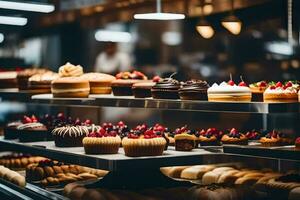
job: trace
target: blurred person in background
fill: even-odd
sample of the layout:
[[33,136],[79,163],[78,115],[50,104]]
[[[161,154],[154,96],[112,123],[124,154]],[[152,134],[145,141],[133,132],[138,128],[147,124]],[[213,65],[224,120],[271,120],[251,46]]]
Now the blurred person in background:
[[114,75],[121,71],[127,71],[131,70],[131,66],[132,62],[130,57],[127,53],[118,51],[117,43],[111,42],[107,42],[104,47],[104,51],[99,54],[96,59],[95,66],[95,71],[97,72],[106,73]]

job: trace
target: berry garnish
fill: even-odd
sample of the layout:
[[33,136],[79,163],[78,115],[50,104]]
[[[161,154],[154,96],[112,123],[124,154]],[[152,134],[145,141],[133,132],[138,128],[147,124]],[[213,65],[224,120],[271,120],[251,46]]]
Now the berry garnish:
[[228,81],[228,85],[234,86],[235,84],[233,80],[232,79],[232,74],[230,74],[230,80]]
[[35,115],[32,115],[31,118],[32,122],[34,123],[38,122],[38,120]]
[[283,86],[281,82],[279,82],[281,81],[277,82],[275,86],[276,88],[281,87]]
[[294,86],[292,85],[294,84],[290,81],[289,81],[285,84],[286,88]]
[[161,79],[162,78],[158,76],[154,76],[152,80],[154,82],[159,82]]
[[120,121],[116,124],[120,127],[124,127],[125,125],[126,124],[122,121]]
[[57,116],[58,119],[63,120],[65,119],[64,113],[58,113]]
[[27,116],[23,116],[23,118],[22,122],[25,123],[32,123],[32,119],[31,118]]
[[242,76],[240,76],[241,81],[242,80],[238,85],[239,86],[247,87],[247,85],[243,80]]
[[267,85],[268,84],[264,81],[261,81],[259,85],[259,87],[266,87]]
[[93,122],[89,119],[86,119],[84,123],[86,125],[91,125],[92,123]]
[[271,86],[270,87],[271,90],[273,90],[277,88],[273,85]]

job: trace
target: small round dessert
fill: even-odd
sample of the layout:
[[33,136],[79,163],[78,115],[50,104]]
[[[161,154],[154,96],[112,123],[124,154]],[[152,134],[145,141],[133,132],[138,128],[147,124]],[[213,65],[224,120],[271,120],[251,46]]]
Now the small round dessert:
[[209,84],[205,81],[199,80],[191,80],[182,84],[182,86],[179,90],[179,93],[180,99],[185,100],[207,100],[207,89],[209,88]]
[[268,85],[269,84],[265,81],[259,81],[261,82],[257,82],[249,85],[249,87],[252,93],[252,101],[261,102],[263,101],[263,94],[266,89],[267,89]]
[[297,91],[298,86],[289,81],[284,86],[281,82],[277,82],[274,86],[274,84],[270,85],[266,90],[263,95],[264,97],[264,102],[270,103],[287,102],[298,102],[298,89]]
[[250,102],[251,100],[252,94],[251,96],[251,91],[248,86],[242,84],[236,85],[231,81],[227,82],[229,83],[223,82],[219,85],[215,83],[207,90],[208,96],[208,101],[215,102]]
[[117,131],[111,130],[113,131],[106,131],[105,129],[101,128],[96,132],[89,133],[87,137],[83,138],[83,141],[82,141],[84,149],[86,154],[117,154],[121,143],[121,138],[117,135]]
[[51,87],[51,91],[53,95],[53,97],[64,98],[87,98],[90,92],[90,88],[89,81],[85,79],[78,77],[63,77],[65,78],[60,78],[53,81],[52,82]]
[[16,72],[10,71],[12,72],[0,72],[0,88],[16,88],[18,87],[17,80],[17,72]]
[[90,93],[93,94],[111,94],[112,91],[111,84],[116,78],[113,76],[108,74],[100,73],[88,73],[81,76],[89,81],[90,87]]
[[178,151],[190,151],[195,148],[196,144],[196,140],[197,140],[196,136],[193,134],[188,134],[188,131],[186,127],[187,126],[180,128],[180,131],[179,128],[175,130],[176,135],[174,136],[175,142],[175,150]]
[[296,150],[300,150],[300,137],[298,137],[295,141],[295,148]]
[[48,71],[47,69],[29,68],[31,69],[26,69],[22,71],[18,72],[17,76],[18,86],[20,90],[27,90],[29,86],[28,81],[28,79],[32,76],[36,74],[42,74]]
[[220,137],[222,136],[222,132],[218,130],[215,128],[210,128],[206,130],[207,131],[202,130],[198,139],[201,146],[219,146],[220,144]]
[[28,79],[28,88],[37,93],[50,93],[51,91],[51,82],[56,79],[59,78],[59,75],[56,73],[50,71],[41,74],[37,74],[32,76]]
[[230,131],[230,133],[228,134],[223,135],[222,139],[221,137],[221,142],[224,144],[230,144],[243,145],[247,145],[248,143],[248,138],[242,133],[241,133],[234,128],[233,127]]
[[59,72],[58,72],[60,77],[78,77],[82,75],[83,75],[83,69],[80,65],[76,65],[76,66],[68,62],[67,63],[59,68]]
[[137,98],[144,98],[151,97],[151,90],[152,88],[156,83],[152,81],[148,81],[146,82],[147,81],[133,84],[132,89],[133,93],[136,99]]
[[128,134],[128,136],[124,138],[123,137],[122,143],[125,153],[125,155],[130,157],[151,156],[158,156],[162,155],[167,142],[166,141],[163,137],[156,134],[155,134],[153,130],[147,130],[141,135],[140,136],[132,133]]
[[65,127],[61,127],[55,128],[52,132],[54,138],[55,144],[55,145],[59,147],[79,147],[83,145],[82,142],[83,138],[87,136],[89,133],[89,131],[87,127],[85,126],[63,126]]
[[152,96],[155,99],[179,99],[179,95],[178,93],[181,85],[180,84],[177,80],[170,78],[166,78],[161,80],[154,85],[151,90]]
[[246,137],[250,140],[259,140],[261,137],[261,133],[259,133],[259,132],[255,130],[250,130],[252,131],[248,131],[246,134]]
[[273,131],[269,133],[264,137],[260,137],[262,138],[258,141],[260,142],[262,146],[267,147],[280,146],[281,144],[280,138],[279,137],[278,132],[277,132],[273,130]]
[[4,138],[7,139],[16,139],[19,137],[18,133],[19,135],[19,130],[16,128],[24,123],[20,122],[22,121],[13,121],[15,122],[11,122],[7,124],[4,128]]

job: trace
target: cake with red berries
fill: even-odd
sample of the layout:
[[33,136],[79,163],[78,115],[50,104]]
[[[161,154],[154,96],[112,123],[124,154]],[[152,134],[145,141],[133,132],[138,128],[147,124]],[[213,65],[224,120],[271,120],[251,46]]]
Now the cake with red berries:
[[252,101],[261,102],[263,101],[263,94],[266,89],[267,89],[268,85],[269,84],[265,81],[259,81],[261,82],[257,82],[249,85],[249,87],[252,93]]
[[298,92],[299,86],[298,84],[294,84],[292,81],[289,81],[284,84],[283,84],[280,82],[274,83],[270,83],[270,85],[266,90],[263,95],[264,97],[264,102],[270,103],[287,102],[298,102]]
[[122,143],[124,150],[126,156],[134,157],[147,156],[158,156],[162,155],[165,147],[167,143],[165,138],[161,135],[157,134],[152,130],[148,129],[146,125],[139,125],[129,133],[127,137],[123,138]]
[[112,130],[108,131],[101,127],[97,132],[93,132],[89,133],[87,137],[84,137],[82,142],[86,154],[117,154],[121,143],[121,139],[118,135],[118,133],[116,130]]
[[175,131],[175,137],[174,135],[175,143],[175,150],[178,151],[190,151],[195,148],[196,144],[197,137],[191,132],[188,131],[187,126],[183,126],[185,127],[177,128]]
[[206,81],[199,80],[195,80],[193,79],[182,84],[181,88],[179,89],[179,93],[180,99],[185,100],[206,100],[207,102],[207,90],[210,86],[209,85]]
[[19,140],[22,142],[29,142],[42,141],[46,141],[47,139],[48,131],[45,125],[39,122],[37,118],[33,115],[31,117],[25,116],[23,118],[23,123],[17,127],[18,131]]
[[221,142],[224,144],[230,144],[243,145],[247,145],[248,143],[248,138],[242,133],[237,130],[238,129],[232,128],[228,134],[224,134],[221,139]]
[[210,129],[200,131],[200,135],[198,139],[201,146],[219,146],[220,144],[220,139],[222,136],[222,131],[220,131],[215,128],[208,128]]
[[261,137],[261,133],[255,130],[250,130],[252,131],[248,131],[246,134],[246,137],[250,140],[259,140]]
[[4,138],[7,139],[17,139],[19,136],[19,130],[16,128],[24,123],[20,122],[22,121],[13,121],[15,122],[11,122],[7,124],[4,128]]
[[300,137],[298,137],[295,141],[295,148],[296,150],[300,150]]
[[215,102],[250,102],[252,97],[252,94],[250,89],[244,81],[241,81],[237,86],[232,79],[231,80],[227,82],[223,82],[220,84],[215,83],[207,90],[208,96],[208,101]]
[[114,95],[117,96],[132,96],[133,94],[132,88],[133,84],[146,81],[147,80],[148,80],[147,76],[145,76],[142,72],[136,71],[131,72],[121,72],[116,75],[116,80],[112,82],[112,90]]
[[84,137],[85,137],[89,134],[89,130],[87,126],[76,126],[68,125],[66,126],[54,128],[52,132],[54,138],[55,144],[58,147],[75,147],[82,146],[82,141]]
[[176,80],[170,77],[168,78],[166,78],[162,79],[153,86],[151,90],[152,96],[155,99],[179,99],[179,93],[178,93],[181,86],[181,84]]

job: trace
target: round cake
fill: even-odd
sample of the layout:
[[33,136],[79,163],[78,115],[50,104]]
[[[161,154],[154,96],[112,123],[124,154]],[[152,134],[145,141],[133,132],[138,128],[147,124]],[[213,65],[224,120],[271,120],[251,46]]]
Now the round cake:
[[269,86],[266,90],[263,95],[264,97],[264,102],[270,103],[285,102],[298,102],[298,89],[299,85],[298,84],[294,84],[290,81],[285,84],[285,85],[280,82],[277,82],[274,86],[274,84]]
[[52,132],[54,138],[55,144],[55,145],[59,147],[73,147],[82,146],[82,142],[83,138],[87,136],[89,133],[89,131],[87,127],[85,126],[63,126],[65,127],[61,127],[55,128]]
[[22,142],[27,142],[42,141],[46,141],[47,139],[48,131],[47,127],[43,124],[39,122],[35,116],[30,117],[26,116],[24,116],[24,119],[22,124],[18,126],[17,127],[19,140]]
[[17,128],[18,126],[24,124],[20,121],[13,121],[15,122],[11,122],[7,124],[4,128],[4,138],[7,139],[17,139],[19,136],[19,130]]
[[87,137],[83,138],[83,141],[82,141],[84,149],[86,154],[117,154],[121,143],[121,139],[118,135],[117,136],[118,132],[113,130],[111,131],[106,131],[105,129],[101,128],[96,132],[93,132],[89,133]]
[[53,81],[52,82],[51,87],[51,91],[54,97],[59,97],[66,98],[70,97],[71,98],[87,98],[90,92],[90,88],[89,81],[83,78],[79,77],[62,77],[64,78],[59,78]]
[[207,100],[207,89],[209,88],[209,84],[205,81],[199,80],[191,80],[182,84],[181,88],[179,90],[179,94],[181,99],[184,100]]
[[178,93],[181,86],[179,82],[177,80],[170,78],[166,78],[161,80],[154,85],[151,90],[152,96],[155,99],[179,99],[179,95]]
[[59,68],[59,72],[58,72],[60,77],[78,77],[82,75],[83,75],[83,68],[79,65],[76,66],[68,62],[67,63]]
[[28,79],[28,89],[31,89],[37,92],[42,93],[50,93],[51,91],[51,82],[56,79],[59,78],[59,75],[56,73],[50,71],[41,74],[37,74],[32,76]]
[[98,73],[88,73],[81,76],[89,81],[90,85],[90,93],[93,94],[110,94],[112,90],[111,86],[112,80],[113,82],[116,78],[113,76],[108,74]]
[[215,102],[250,102],[251,100],[252,95],[251,94],[251,90],[246,86],[240,86],[233,84],[234,85],[224,82],[223,82],[219,85],[215,83],[207,90],[208,96],[208,101]]

